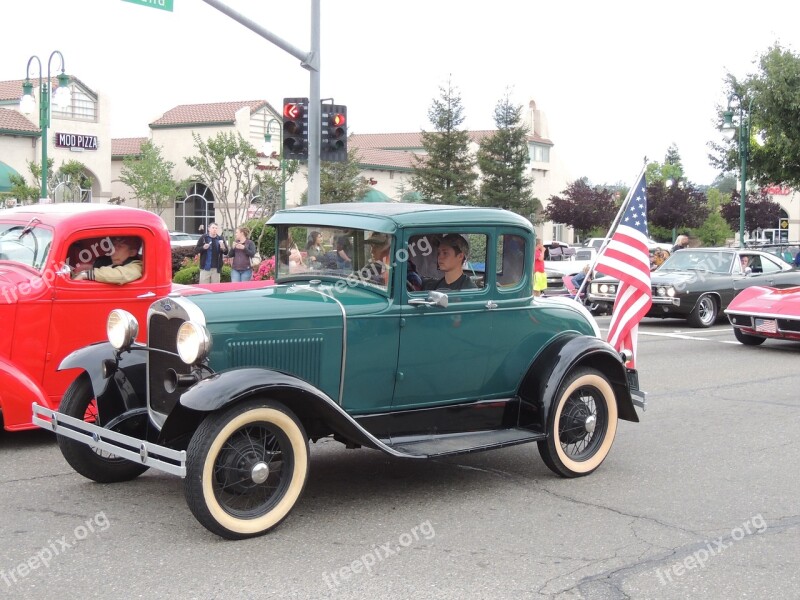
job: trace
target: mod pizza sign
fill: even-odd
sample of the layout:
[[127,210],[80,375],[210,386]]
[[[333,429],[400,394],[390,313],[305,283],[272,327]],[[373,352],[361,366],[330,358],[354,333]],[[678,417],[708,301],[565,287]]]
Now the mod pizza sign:
[[65,133],[55,132],[55,146],[58,147],[79,150],[98,150],[98,141],[97,136],[91,135],[85,135],[69,133]]

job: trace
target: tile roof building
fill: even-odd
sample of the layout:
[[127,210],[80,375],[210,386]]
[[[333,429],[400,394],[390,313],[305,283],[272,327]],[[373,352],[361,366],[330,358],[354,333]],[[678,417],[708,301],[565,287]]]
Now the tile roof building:
[[[124,158],[139,155],[142,144],[148,140],[161,149],[162,158],[175,164],[173,176],[177,181],[191,180],[193,174],[184,159],[197,154],[194,134],[206,141],[221,132],[236,132],[260,150],[264,145],[266,133],[272,135],[273,149],[279,150],[282,128],[281,114],[265,100],[248,100],[198,104],[182,104],[169,109],[149,124],[149,136],[112,139],[109,134],[109,101],[74,77],[70,77],[71,105],[62,111],[53,107],[48,139],[48,156],[53,159],[53,171],[72,159],[85,164],[86,190],[69,183],[51,179],[50,196],[56,201],[78,200],[98,202],[125,201],[130,207],[142,204],[130,189],[119,181]],[[388,198],[394,201],[413,196],[411,180],[416,159],[424,155],[421,132],[353,134],[348,139],[349,147],[357,149],[362,174],[373,187],[370,198]],[[18,174],[32,182],[27,163],[41,163],[41,131],[38,124],[38,110],[25,116],[20,110],[23,80],[0,81],[0,194],[8,195],[11,185],[9,177]],[[528,145],[534,196],[546,204],[548,198],[562,192],[571,181],[550,138],[544,113],[531,100],[525,119],[530,131]],[[193,182],[176,204],[161,214],[171,229],[193,231],[215,219],[225,221],[219,214],[226,205],[200,182]],[[285,190],[286,206],[297,205],[306,188],[305,163],[287,184]],[[547,239],[570,240],[571,232],[557,224],[547,223],[536,228]],[[492,130],[469,131],[471,150],[476,151],[481,140],[493,134]],[[280,169],[280,160],[261,154],[262,168],[276,171]],[[800,218],[793,216],[790,220],[791,236],[800,237]],[[784,205],[792,201],[776,195],[775,200]],[[237,224],[223,223],[229,229]]]

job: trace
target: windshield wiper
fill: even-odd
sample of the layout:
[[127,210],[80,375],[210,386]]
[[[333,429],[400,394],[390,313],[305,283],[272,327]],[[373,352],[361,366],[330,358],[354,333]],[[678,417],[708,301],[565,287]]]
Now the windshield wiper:
[[37,217],[33,217],[25,226],[20,234],[17,239],[22,239],[26,235],[31,232],[36,225],[40,223],[40,221]]

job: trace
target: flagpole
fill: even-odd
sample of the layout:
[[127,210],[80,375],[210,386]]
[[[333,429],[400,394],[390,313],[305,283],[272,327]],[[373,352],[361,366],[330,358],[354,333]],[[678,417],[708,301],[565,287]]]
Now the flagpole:
[[[637,184],[646,170],[648,164],[645,162],[640,172],[634,181],[634,185],[629,190],[625,200],[622,204],[610,228],[607,233],[603,243],[594,258],[590,266],[589,274],[592,274],[598,259],[607,246],[625,211],[633,196],[633,193]],[[585,277],[577,291],[575,299],[579,301],[589,277]]]

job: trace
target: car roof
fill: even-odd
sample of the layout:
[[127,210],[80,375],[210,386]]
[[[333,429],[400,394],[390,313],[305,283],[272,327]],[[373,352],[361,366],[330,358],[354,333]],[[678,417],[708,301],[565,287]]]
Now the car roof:
[[269,221],[270,224],[292,224],[303,225],[328,224],[336,226],[358,227],[375,231],[390,233],[404,227],[435,225],[441,226],[500,225],[507,225],[519,227],[532,231],[532,226],[528,220],[512,212],[502,209],[494,208],[387,202],[389,203],[342,203],[297,207],[276,212]]
[[161,217],[149,211],[136,208],[96,203],[53,203],[24,205],[0,211],[0,220],[11,219],[17,221],[26,221],[37,217],[42,223],[77,229],[102,224],[115,226],[120,224],[141,225],[159,229],[167,230],[167,226]]

